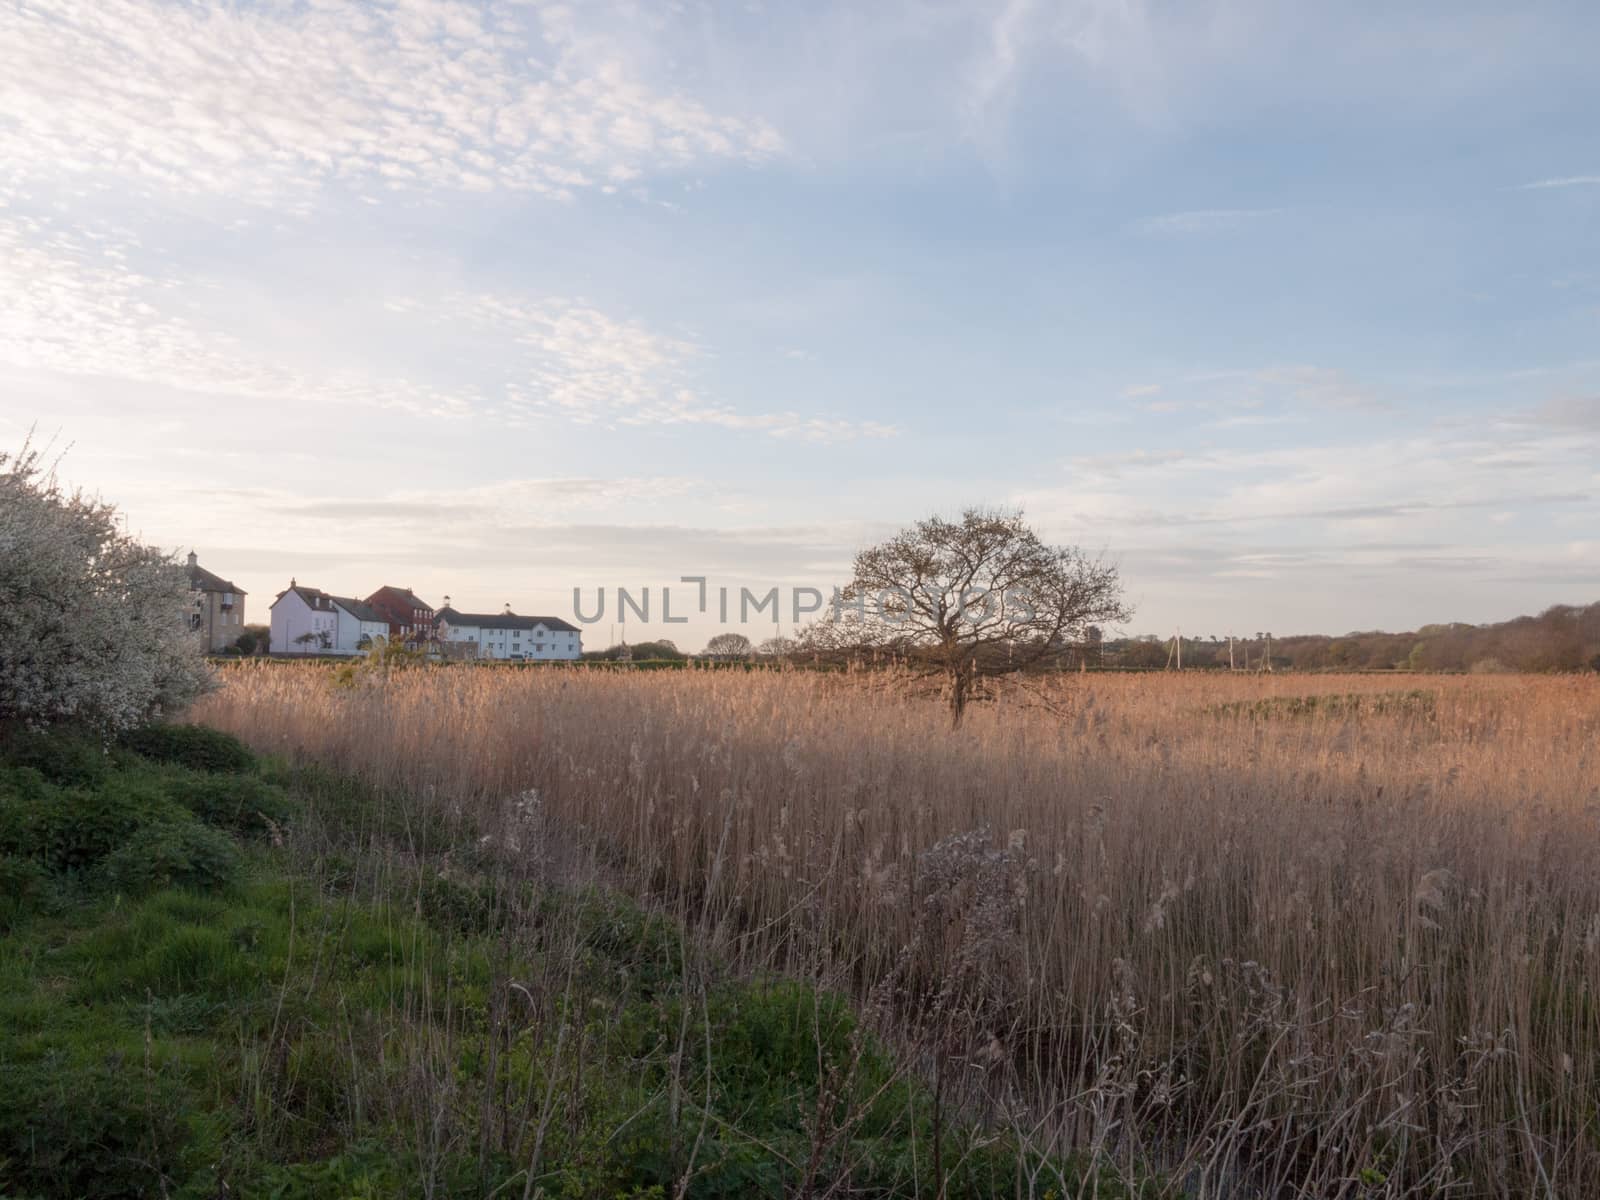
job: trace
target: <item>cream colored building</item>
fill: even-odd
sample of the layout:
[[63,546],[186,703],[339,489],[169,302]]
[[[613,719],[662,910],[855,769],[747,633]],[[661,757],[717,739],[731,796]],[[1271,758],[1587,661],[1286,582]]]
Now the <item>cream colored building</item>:
[[236,641],[244,631],[245,615],[245,593],[234,584],[199,566],[196,554],[192,551],[188,554],[187,564],[192,602],[189,618],[190,628],[200,640],[204,650],[210,653],[219,652]]

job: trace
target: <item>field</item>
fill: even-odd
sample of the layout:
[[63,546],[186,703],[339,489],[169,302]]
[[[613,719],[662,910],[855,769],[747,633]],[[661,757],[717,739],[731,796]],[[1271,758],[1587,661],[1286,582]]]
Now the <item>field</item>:
[[325,669],[235,668],[194,715],[266,752],[333,769],[386,797],[420,826],[438,822],[552,876],[590,878],[672,916],[704,952],[747,978],[776,974],[844,992],[948,1110],[1032,1147],[1177,1195],[1600,1195],[1600,773],[1600,681],[1591,676],[1385,679],[1371,676],[1077,676],[997,693],[953,733],[937,699],[910,696],[892,676],[417,669],[334,685]]

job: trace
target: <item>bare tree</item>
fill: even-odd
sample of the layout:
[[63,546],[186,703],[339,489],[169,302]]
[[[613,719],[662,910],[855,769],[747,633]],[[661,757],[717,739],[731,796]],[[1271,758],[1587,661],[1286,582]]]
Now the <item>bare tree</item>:
[[738,660],[746,659],[752,656],[755,651],[749,637],[739,633],[729,632],[712,636],[702,653],[703,657],[715,659]]
[[1056,657],[1067,642],[1081,638],[1088,626],[1123,622],[1131,615],[1116,568],[1073,547],[1047,545],[1028,527],[1019,511],[968,509],[957,522],[933,516],[856,555],[853,580],[840,593],[828,616],[805,632],[807,650],[886,653],[920,671],[943,679],[954,725],[959,725],[980,677],[1020,672]]

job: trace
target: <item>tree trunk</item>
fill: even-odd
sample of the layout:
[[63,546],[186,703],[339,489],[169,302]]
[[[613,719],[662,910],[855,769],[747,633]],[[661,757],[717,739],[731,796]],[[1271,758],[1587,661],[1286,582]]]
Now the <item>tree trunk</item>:
[[966,706],[970,698],[975,678],[975,662],[957,660],[950,670],[950,704],[953,729],[961,726]]

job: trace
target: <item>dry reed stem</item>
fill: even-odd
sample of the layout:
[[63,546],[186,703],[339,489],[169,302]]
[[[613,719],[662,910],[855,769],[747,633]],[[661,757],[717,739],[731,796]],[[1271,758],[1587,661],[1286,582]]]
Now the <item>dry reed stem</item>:
[[[883,676],[441,668],[406,671],[337,689],[323,669],[274,665],[235,668],[195,715],[263,750],[328,765],[481,829],[502,829],[507,806],[534,794],[543,821],[597,854],[637,893],[672,899],[737,962],[847,982],[912,1029],[942,1020],[937,1052],[963,1061],[972,1091],[997,1111],[1021,1111],[1055,1148],[1093,1146],[1134,1173],[1160,1161],[1195,1195],[1233,1194],[1244,1177],[1271,1191],[1305,1195],[1600,1195],[1600,854],[1600,679],[1483,677],[1422,680],[1432,699],[1396,699],[1394,680],[1372,677],[1087,676],[1000,694],[953,734],[938,701],[897,697]],[[1305,713],[1220,707],[1314,693],[1369,697]]]

